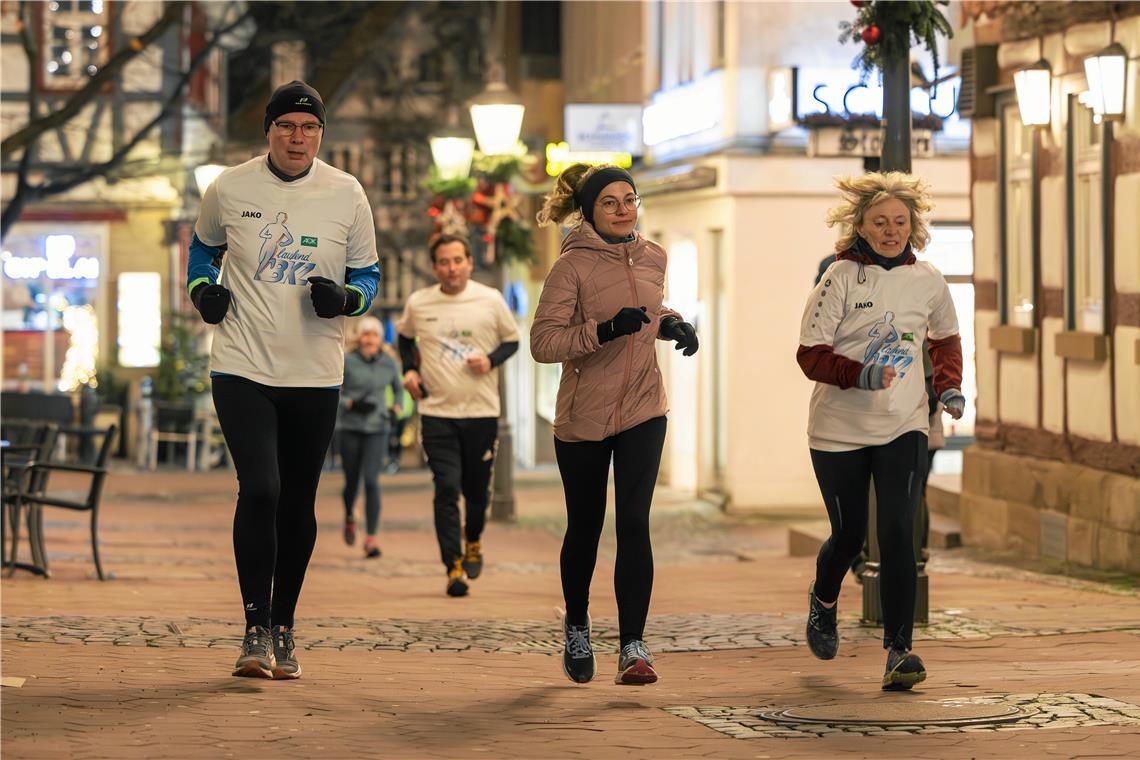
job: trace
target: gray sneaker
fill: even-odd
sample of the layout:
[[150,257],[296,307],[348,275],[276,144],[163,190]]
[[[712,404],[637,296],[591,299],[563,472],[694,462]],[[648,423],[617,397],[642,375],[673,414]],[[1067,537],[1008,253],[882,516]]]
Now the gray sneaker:
[[925,680],[927,675],[923,661],[916,655],[906,650],[892,647],[888,651],[886,666],[882,682],[882,689],[893,691],[909,690],[915,685]]
[[656,683],[658,677],[653,667],[653,658],[644,641],[640,640],[632,640],[622,647],[618,662],[618,670],[614,683],[622,685],[640,685]]
[[295,655],[295,647],[292,629],[277,625],[273,630],[273,641],[274,655],[276,663],[272,673],[273,679],[296,679],[301,677],[301,667]]
[[243,641],[241,654],[235,664],[231,675],[239,677],[272,678],[276,663],[272,649],[272,639],[269,629],[261,626],[251,626],[247,631]]
[[591,624],[588,614],[585,626],[572,625],[567,623],[565,614],[563,614],[564,647],[563,658],[563,667],[565,675],[572,681],[578,683],[586,683],[592,680],[596,671],[596,660],[590,640]]

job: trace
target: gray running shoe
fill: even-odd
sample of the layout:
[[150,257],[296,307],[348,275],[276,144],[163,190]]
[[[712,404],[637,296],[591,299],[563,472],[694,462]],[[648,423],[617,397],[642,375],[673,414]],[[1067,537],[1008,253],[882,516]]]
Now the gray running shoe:
[[292,629],[277,625],[273,630],[273,641],[274,655],[276,663],[273,672],[273,679],[296,679],[301,677],[301,667],[295,655],[295,647]]
[[653,667],[653,658],[644,641],[640,640],[632,640],[621,649],[618,662],[618,671],[615,677],[615,683],[621,685],[642,685],[655,683],[658,677]]
[[927,676],[923,661],[916,655],[903,649],[892,648],[888,652],[886,667],[882,683],[882,690],[901,691],[910,689],[915,685],[925,680]]
[[563,627],[565,643],[562,663],[565,675],[572,681],[578,683],[586,683],[592,680],[596,671],[596,660],[590,640],[591,626],[589,614],[585,626],[571,625],[567,623],[565,614],[563,614]]
[[272,649],[272,639],[269,629],[262,626],[252,626],[247,631],[243,641],[241,654],[235,664],[232,675],[239,677],[272,678],[276,663]]

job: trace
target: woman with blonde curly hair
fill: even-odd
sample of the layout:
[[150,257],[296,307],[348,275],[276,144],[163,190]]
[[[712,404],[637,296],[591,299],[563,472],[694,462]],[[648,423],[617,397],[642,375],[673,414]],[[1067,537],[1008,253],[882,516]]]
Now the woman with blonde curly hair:
[[590,641],[589,591],[605,514],[610,461],[614,469],[617,534],[615,585],[619,617],[620,648],[616,684],[644,684],[657,682],[651,654],[643,639],[653,580],[649,515],[666,429],[666,395],[656,357],[655,340],[671,340],[689,357],[699,349],[695,329],[676,312],[662,306],[667,259],[664,249],[635,230],[640,202],[632,176],[620,167],[574,164],[563,172],[538,215],[539,224],[574,224],[562,243],[560,256],[546,279],[531,331],[531,351],[538,362],[563,364],[554,425],[556,456],[565,491],[568,520],[560,561],[565,604],[563,669],[571,680],[582,684],[594,678],[596,663]]
[[877,507],[877,534],[881,555],[880,590],[887,661],[882,687],[888,690],[908,689],[927,677],[923,661],[911,652],[916,580],[913,525],[927,463],[928,408],[922,356],[923,342],[928,341],[935,391],[953,418],[960,418],[966,401],[960,390],[962,358],[957,319],[945,279],[931,264],[917,261],[914,251],[923,249],[930,240],[926,217],[932,207],[926,182],[902,173],[890,172],[837,179],[843,202],[828,214],[827,224],[840,227],[836,258],[809,297],[802,319],[797,360],[805,375],[816,383],[810,402],[808,431],[812,462],[831,523],[831,535],[820,550],[810,596],[806,637],[813,655],[831,660],[838,653],[837,602],[844,574],[864,543],[868,522],[869,485],[873,477]]

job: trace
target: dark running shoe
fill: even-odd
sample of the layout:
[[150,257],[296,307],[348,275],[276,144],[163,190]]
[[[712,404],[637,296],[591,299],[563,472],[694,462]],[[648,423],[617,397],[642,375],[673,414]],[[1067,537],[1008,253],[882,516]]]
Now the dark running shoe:
[[596,660],[590,640],[591,624],[589,614],[585,626],[567,624],[565,613],[563,615],[564,651],[562,660],[564,673],[572,681],[578,683],[587,683],[593,679],[596,671]]
[[469,579],[473,580],[478,578],[481,572],[483,565],[483,556],[481,550],[481,542],[468,542],[465,554],[462,561],[462,565]]
[[364,544],[364,555],[366,559],[371,559],[381,557],[381,551],[375,536],[370,535],[366,537]]
[[643,640],[633,640],[623,646],[619,655],[617,675],[615,677],[615,683],[621,685],[642,685],[656,683],[658,677],[653,667],[653,657]]
[[891,647],[888,652],[885,672],[882,683],[882,690],[898,691],[909,690],[915,685],[925,680],[927,675],[923,662],[918,656],[905,650]]
[[346,544],[350,546],[354,545],[356,538],[356,529],[354,517],[346,517],[343,530],[343,537]]
[[837,654],[839,642],[837,628],[837,604],[828,609],[821,604],[814,593],[814,580],[809,589],[809,612],[806,627],[806,638],[809,648],[815,657],[824,660],[833,659]]
[[301,677],[301,667],[295,655],[295,647],[292,629],[281,626],[275,626],[272,633],[275,664],[272,674],[274,679],[296,679]]
[[456,558],[451,569],[448,572],[448,580],[446,591],[447,595],[453,597],[461,597],[467,595],[468,591],[467,577],[462,564],[462,558]]
[[275,665],[271,635],[269,629],[261,626],[252,626],[247,631],[243,641],[241,654],[235,664],[232,675],[240,677],[273,678]]

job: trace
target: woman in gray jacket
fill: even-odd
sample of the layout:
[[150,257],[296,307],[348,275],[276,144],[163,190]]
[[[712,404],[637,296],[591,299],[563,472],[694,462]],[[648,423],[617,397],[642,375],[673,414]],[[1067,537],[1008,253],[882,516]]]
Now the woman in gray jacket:
[[391,386],[395,400],[402,397],[400,372],[395,360],[381,351],[382,329],[379,319],[370,316],[359,319],[358,349],[346,354],[338,424],[341,456],[345,474],[343,496],[345,508],[344,540],[349,546],[355,543],[356,533],[354,506],[359,485],[363,479],[365,494],[366,535],[364,546],[365,558],[379,557],[381,552],[376,539],[380,512],[379,474],[384,462],[388,436],[385,390]]

